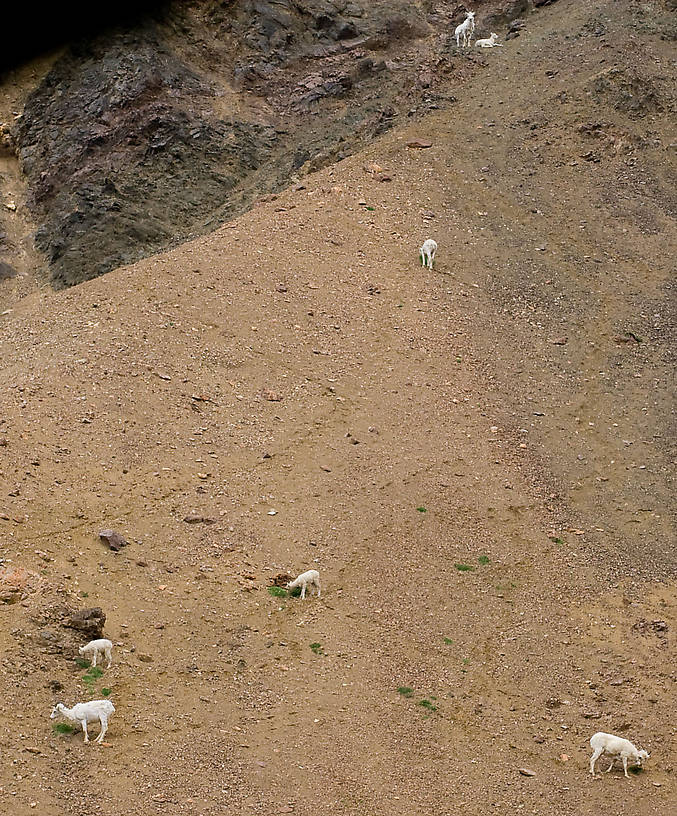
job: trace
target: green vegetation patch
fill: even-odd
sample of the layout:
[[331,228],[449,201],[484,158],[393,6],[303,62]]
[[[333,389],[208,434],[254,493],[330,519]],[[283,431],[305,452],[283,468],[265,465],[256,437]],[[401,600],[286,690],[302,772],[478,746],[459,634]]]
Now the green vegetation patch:
[[455,568],[460,571],[464,572],[468,571],[472,571],[475,569],[474,566],[466,564],[460,563],[455,563]]
[[403,696],[408,697],[412,695],[414,690],[410,687],[405,686],[401,686],[397,688],[397,692]]

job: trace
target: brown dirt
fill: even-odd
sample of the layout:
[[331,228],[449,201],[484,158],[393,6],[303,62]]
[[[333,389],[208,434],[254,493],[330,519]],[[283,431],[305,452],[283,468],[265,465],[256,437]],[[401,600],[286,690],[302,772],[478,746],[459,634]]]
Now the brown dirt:
[[[459,104],[402,128],[207,236],[65,292],[30,294],[2,318],[0,557],[42,577],[44,584],[27,583],[22,601],[1,606],[0,805],[11,813],[364,814],[667,814],[675,797],[675,630],[677,626],[672,437],[674,198],[669,127],[671,42],[661,37],[659,5],[649,27],[643,3],[562,0],[535,17],[520,38],[480,57],[486,65],[458,91]],[[107,614],[106,634],[117,643],[113,666],[95,685],[109,687],[117,710],[102,749],[50,731],[49,711],[58,698],[69,704],[88,696],[74,650],[59,628],[59,606],[101,606]],[[652,753],[644,772],[626,781],[618,771],[593,780],[588,773],[588,738],[597,730],[619,732]],[[266,591],[275,576],[313,567],[323,575],[322,599],[279,599]],[[626,90],[639,52],[651,95],[628,109]],[[440,244],[434,273],[417,267],[417,247],[430,235]],[[118,530],[130,544],[114,554],[97,538],[103,527]],[[374,162],[393,178],[384,184],[362,169]],[[433,141],[430,150],[406,148],[416,138]]]

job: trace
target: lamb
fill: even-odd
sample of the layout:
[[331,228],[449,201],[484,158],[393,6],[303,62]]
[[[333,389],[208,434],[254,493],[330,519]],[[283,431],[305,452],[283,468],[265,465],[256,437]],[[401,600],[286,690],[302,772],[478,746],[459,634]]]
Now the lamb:
[[628,759],[633,760],[635,764],[641,766],[643,760],[649,758],[647,750],[638,750],[629,740],[599,731],[591,737],[590,744],[593,749],[593,754],[590,761],[590,773],[595,776],[594,766],[599,757],[605,753],[612,757],[607,773],[612,769],[616,756],[622,759],[625,777],[630,778],[627,771]]
[[475,13],[470,11],[466,11],[466,18],[463,23],[462,23],[456,27],[455,32],[457,47],[460,47],[460,40],[462,37],[464,48],[468,45],[473,33],[474,33],[475,25],[474,21]]
[[61,703],[57,703],[51,713],[50,718],[54,719],[60,715],[65,717],[80,726],[84,733],[84,742],[89,743],[87,723],[99,721],[101,728],[100,734],[94,741],[100,744],[105,736],[108,726],[108,720],[116,710],[110,700],[94,700],[74,705],[71,709]]
[[305,599],[306,587],[309,586],[315,586],[317,591],[316,594],[319,599],[321,592],[320,588],[319,571],[311,569],[301,574],[295,579],[287,584],[287,589],[291,589],[301,586],[301,599]]
[[433,268],[434,259],[437,248],[437,243],[432,239],[427,239],[421,247],[419,251],[420,255],[421,263],[423,267]]
[[96,667],[97,663],[97,657],[102,652],[108,661],[107,669],[111,667],[112,661],[112,649],[113,643],[109,640],[104,638],[91,641],[84,646],[79,648],[80,655],[85,656],[91,656],[91,663],[92,667]]
[[501,43],[497,43],[497,39],[498,35],[492,32],[489,38],[481,39],[476,40],[475,47],[492,48],[496,46],[499,47],[503,47]]

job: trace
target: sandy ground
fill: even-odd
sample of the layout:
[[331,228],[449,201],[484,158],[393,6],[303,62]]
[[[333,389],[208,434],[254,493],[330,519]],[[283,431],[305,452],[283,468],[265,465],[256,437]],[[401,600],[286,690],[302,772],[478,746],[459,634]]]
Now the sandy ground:
[[[636,4],[560,2],[531,21],[528,33],[480,57],[487,64],[457,92],[458,104],[403,128],[204,238],[56,295],[42,289],[17,301],[1,319],[0,558],[33,572],[21,602],[1,606],[0,805],[7,813],[268,814],[597,814],[666,815],[675,798],[675,628],[677,624],[672,485],[672,398],[674,199],[666,94],[671,44],[642,24]],[[96,697],[106,688],[117,709],[102,748],[52,731],[48,712],[59,698],[69,705],[90,696],[58,620],[62,606],[101,606],[108,616],[105,632],[116,644],[113,667],[95,682]],[[589,737],[598,730],[620,733],[651,752],[644,771],[627,780],[618,769],[595,780],[588,774]],[[274,598],[266,589],[274,575],[313,567],[323,576],[321,599]],[[641,114],[614,106],[640,47],[654,91]],[[434,272],[418,267],[417,248],[429,236],[440,244]],[[109,552],[96,534],[113,527],[131,542],[120,553]],[[364,168],[375,161],[393,180],[379,183]],[[406,147],[416,137],[432,141],[429,150]],[[564,15],[580,37],[560,33]],[[186,523],[191,512],[212,523]]]

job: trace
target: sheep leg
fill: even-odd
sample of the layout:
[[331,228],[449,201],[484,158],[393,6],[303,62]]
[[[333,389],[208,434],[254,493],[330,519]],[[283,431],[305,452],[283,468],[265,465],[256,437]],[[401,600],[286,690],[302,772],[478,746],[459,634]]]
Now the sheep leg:
[[625,756],[622,757],[623,761],[624,775],[626,778],[630,778],[627,771],[628,762],[628,758]]
[[319,581],[318,580],[317,587],[317,597],[319,598],[321,594],[321,590]]
[[612,769],[614,765],[614,757],[611,757],[610,761],[610,765],[606,772],[607,773],[609,773]]
[[590,771],[591,775],[595,776],[595,772],[594,767],[596,762],[602,754],[603,750],[604,749],[596,748],[594,751],[590,761]]
[[92,667],[96,667],[97,663],[97,657],[98,653],[95,649],[92,654],[92,658],[91,665]]
[[105,655],[108,661],[107,668],[110,668],[112,664],[112,650],[108,648]]
[[434,250],[431,255],[430,262],[430,268],[432,269],[434,268],[434,264],[435,252]]
[[87,723],[86,719],[80,722],[82,729],[84,733],[84,743],[88,743],[89,741],[88,733],[87,728]]
[[101,730],[99,735],[95,741],[99,744],[102,742],[107,730],[107,718],[101,716],[99,720],[100,722]]
[[302,600],[305,599],[306,587],[306,583],[303,583],[302,586],[301,594],[301,598]]

